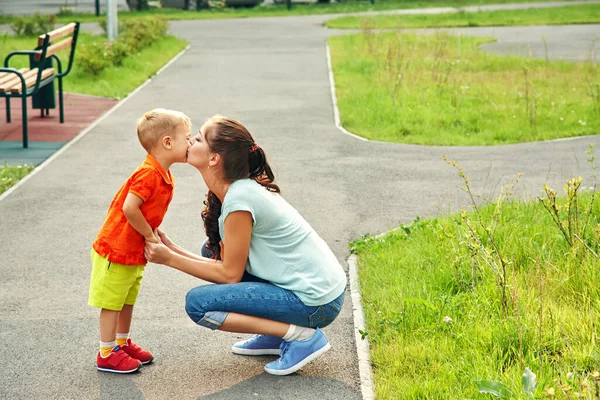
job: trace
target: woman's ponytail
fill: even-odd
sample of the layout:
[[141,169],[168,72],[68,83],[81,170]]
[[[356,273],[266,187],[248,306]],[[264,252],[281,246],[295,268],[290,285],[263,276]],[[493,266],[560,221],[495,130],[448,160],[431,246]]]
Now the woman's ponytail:
[[277,185],[273,183],[274,179],[274,175],[268,162],[267,163],[266,155],[261,147],[255,144],[251,148],[248,155],[249,174],[249,178],[254,180],[271,192],[280,193],[280,189]]
[[220,217],[222,204],[218,197],[211,191],[209,191],[204,202],[205,207],[201,214],[201,216],[204,222],[206,236],[209,238],[206,246],[212,254],[211,258],[217,260],[221,260],[221,251],[220,244],[221,238],[219,232],[218,218]]

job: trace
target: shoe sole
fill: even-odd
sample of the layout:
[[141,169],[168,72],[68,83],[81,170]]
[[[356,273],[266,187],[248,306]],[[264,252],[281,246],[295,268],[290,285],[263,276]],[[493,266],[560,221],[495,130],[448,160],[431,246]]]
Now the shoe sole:
[[141,367],[141,365],[136,368],[131,370],[125,371],[121,371],[113,369],[98,367],[97,368],[99,371],[116,373],[125,374],[132,373],[138,371]]
[[147,365],[152,363],[153,361],[153,357],[149,360],[144,362],[140,361],[142,365]]
[[310,362],[317,358],[324,353],[329,350],[331,346],[328,342],[324,347],[313,353],[293,366],[287,369],[283,370],[278,370],[270,369],[265,366],[265,371],[270,374],[275,375],[279,375],[279,376],[292,374],[297,371]]
[[280,349],[247,349],[232,347],[232,351],[234,354],[243,355],[257,356],[260,355],[280,355]]

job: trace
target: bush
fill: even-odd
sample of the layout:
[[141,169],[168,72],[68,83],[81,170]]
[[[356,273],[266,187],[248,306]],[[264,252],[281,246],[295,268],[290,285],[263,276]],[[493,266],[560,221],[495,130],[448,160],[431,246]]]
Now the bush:
[[[82,46],[78,60],[81,65],[84,72],[93,75],[97,75],[103,70],[113,65],[117,67],[123,65],[124,60],[130,55],[138,52],[142,49],[149,46],[157,40],[166,35],[168,28],[168,20],[157,17],[150,17],[142,19],[123,20],[119,22],[119,37],[117,41],[113,42],[105,42],[103,47],[95,44],[87,47]],[[100,25],[106,33],[106,20],[101,20]]]
[[78,49],[79,55],[77,61],[84,73],[93,75],[97,75],[105,69],[113,64],[108,52],[106,44],[100,46],[95,43],[91,45],[81,45]]
[[119,40],[111,44],[108,50],[108,55],[113,65],[118,66],[122,66],[124,60],[127,56],[133,52],[133,50],[128,43]]
[[37,36],[53,30],[57,18],[53,15],[47,15],[43,16],[36,12],[33,17],[18,17],[11,27],[17,36]]
[[[118,41],[128,41],[132,49],[139,50],[149,45],[153,42],[167,33],[169,25],[166,19],[159,17],[150,17],[148,18],[144,18],[125,20],[120,20],[118,28],[119,34]],[[98,23],[106,35],[106,19],[103,19]]]

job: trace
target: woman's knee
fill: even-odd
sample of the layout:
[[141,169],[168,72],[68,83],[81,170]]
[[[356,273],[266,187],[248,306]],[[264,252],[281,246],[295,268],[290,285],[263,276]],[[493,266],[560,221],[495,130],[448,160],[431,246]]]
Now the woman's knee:
[[185,308],[188,315],[195,323],[213,330],[218,329],[228,316],[228,312],[211,310],[211,305],[215,299],[214,285],[206,285],[191,289],[186,296]]
[[206,311],[202,305],[201,299],[203,298],[202,293],[202,287],[197,287],[188,291],[186,295],[185,306],[185,310],[188,315],[194,322],[198,323],[199,320],[203,318]]
[[202,244],[201,249],[201,256],[207,258],[212,258],[213,254],[213,252],[209,249],[207,248],[208,240],[208,239]]

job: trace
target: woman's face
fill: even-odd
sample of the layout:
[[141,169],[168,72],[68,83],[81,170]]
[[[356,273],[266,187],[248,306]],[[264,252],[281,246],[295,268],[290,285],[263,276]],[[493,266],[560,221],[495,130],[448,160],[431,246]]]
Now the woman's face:
[[187,163],[195,167],[200,170],[208,168],[211,155],[211,151],[206,140],[205,134],[206,130],[206,124],[201,127],[199,132],[196,136],[191,138],[191,144],[188,152]]

